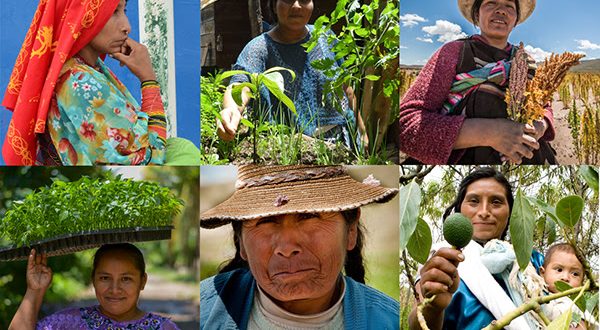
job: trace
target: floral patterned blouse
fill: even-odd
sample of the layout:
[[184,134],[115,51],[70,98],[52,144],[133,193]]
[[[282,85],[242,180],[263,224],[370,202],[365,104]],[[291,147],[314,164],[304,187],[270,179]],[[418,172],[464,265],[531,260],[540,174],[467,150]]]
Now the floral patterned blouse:
[[105,316],[101,313],[98,306],[93,306],[89,307],[68,309],[51,315],[38,322],[36,330],[124,330],[177,330],[179,329],[173,322],[166,318],[150,313],[146,313],[141,319],[127,322],[116,322]]
[[119,164],[128,165],[163,164],[165,159],[166,131],[166,124],[159,86],[156,82],[144,83],[142,87],[142,104],[141,108],[127,89],[99,58],[96,67],[90,66],[76,55],[67,61],[63,67],[55,88],[56,102],[52,102],[47,119],[48,133],[55,151],[63,165]]

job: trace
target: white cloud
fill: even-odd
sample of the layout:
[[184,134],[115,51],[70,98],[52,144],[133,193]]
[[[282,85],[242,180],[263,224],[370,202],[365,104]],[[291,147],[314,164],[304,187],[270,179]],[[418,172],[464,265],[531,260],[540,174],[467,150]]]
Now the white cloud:
[[595,44],[591,42],[588,40],[574,40],[580,45],[576,48],[581,49],[588,49],[595,50],[600,49],[600,44]]
[[430,38],[425,38],[417,37],[416,40],[428,43],[433,43],[433,40]]
[[409,47],[401,45],[400,44],[400,49],[408,49]]
[[400,16],[400,20],[402,24],[403,27],[412,27],[418,25],[418,24],[423,22],[427,22],[428,20],[418,15],[414,14],[406,14]]
[[537,48],[530,45],[526,45],[524,49],[531,57],[533,57],[536,62],[540,62],[551,55],[551,53],[543,50],[541,48]]
[[459,25],[450,22],[445,20],[437,20],[435,26],[427,26],[422,28],[423,31],[432,36],[439,35],[437,41],[444,43],[450,41],[458,39],[467,37],[467,34],[464,33]]

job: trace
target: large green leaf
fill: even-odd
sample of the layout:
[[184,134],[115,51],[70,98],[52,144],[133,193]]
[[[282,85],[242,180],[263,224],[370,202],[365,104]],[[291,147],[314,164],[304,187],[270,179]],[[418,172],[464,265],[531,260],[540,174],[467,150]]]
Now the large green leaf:
[[569,308],[567,311],[562,314],[548,325],[546,328],[548,330],[564,330],[569,329],[569,326],[571,322],[572,314],[572,310]]
[[510,220],[510,233],[515,252],[520,269],[524,270],[530,261],[533,245],[533,236],[535,224],[535,216],[527,198],[523,194],[519,187],[516,194]]
[[243,102],[242,97],[242,92],[244,87],[248,87],[251,91],[251,93],[250,97],[254,97],[253,96],[252,94],[256,93],[256,88],[253,84],[246,82],[244,83],[236,84],[232,87],[231,91],[232,97],[234,101],[238,106],[242,106]]
[[250,75],[250,73],[242,70],[232,70],[224,72],[223,73],[219,75],[219,81],[230,77],[234,75]]
[[271,73],[281,71],[287,71],[292,77],[292,81],[295,80],[296,76],[295,72],[292,70],[287,68],[281,67],[273,67],[263,72],[263,75],[267,76],[268,75]]
[[587,300],[586,308],[585,310],[591,313],[596,309],[597,309],[599,300],[599,293],[597,292],[595,293],[590,295]]
[[581,197],[576,195],[565,197],[560,200],[559,201],[556,206],[556,214],[559,220],[565,225],[569,227],[573,227],[579,220],[583,211],[584,201]]
[[528,201],[529,200],[530,204],[535,206],[542,211],[552,218],[553,220],[558,221],[556,214],[555,208],[551,206],[545,202],[539,199],[532,197],[527,197]]
[[400,196],[400,251],[404,250],[417,225],[420,205],[421,201],[421,189],[419,185],[412,180],[410,183],[401,187],[399,192]]
[[[578,309],[582,310],[582,311],[586,309],[587,299],[589,297],[584,294],[574,303],[580,308]],[[555,281],[555,286],[558,291],[563,292],[572,288],[568,283],[561,281]],[[575,300],[577,298],[578,294],[579,293],[574,293],[568,296],[571,300]]]
[[427,260],[432,243],[432,238],[431,231],[427,223],[423,219],[419,218],[417,224],[416,228],[413,234],[410,238],[407,245],[407,250],[411,257],[423,265]]
[[[283,89],[280,89],[280,86],[277,81],[271,80],[266,74],[261,81],[277,99],[284,103],[295,115],[296,113],[296,109],[294,104],[292,100],[284,93]],[[281,75],[277,72],[272,72],[268,74],[274,77],[278,80]]]
[[597,193],[598,193],[599,187],[599,178],[597,169],[593,166],[585,165],[586,166],[581,166],[579,170],[579,173],[592,189]]
[[280,72],[268,72],[270,73],[265,73],[264,76],[265,77],[277,84],[278,89],[283,92],[285,91],[285,84],[283,76]]

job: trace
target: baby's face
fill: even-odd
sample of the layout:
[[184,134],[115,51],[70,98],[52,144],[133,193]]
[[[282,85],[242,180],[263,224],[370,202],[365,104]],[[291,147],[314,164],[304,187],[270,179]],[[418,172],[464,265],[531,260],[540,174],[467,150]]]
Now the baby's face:
[[541,267],[540,272],[549,288],[550,292],[554,293],[558,292],[554,283],[557,281],[564,281],[572,287],[577,287],[582,285],[583,279],[583,267],[577,258],[575,254],[563,251],[555,251],[551,256],[551,260],[547,263],[547,267]]

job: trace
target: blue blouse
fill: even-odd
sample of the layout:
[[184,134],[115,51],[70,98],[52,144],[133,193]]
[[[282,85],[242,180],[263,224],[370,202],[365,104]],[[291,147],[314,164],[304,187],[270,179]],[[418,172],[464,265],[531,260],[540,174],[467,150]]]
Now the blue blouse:
[[[345,94],[341,102],[341,110],[337,110],[332,98],[336,95],[323,95],[324,87],[328,79],[323,73],[312,67],[311,62],[320,59],[331,59],[335,66],[340,66],[342,62],[336,59],[324,37],[320,38],[317,45],[308,54],[302,45],[309,40],[314,29],[313,25],[307,25],[309,32],[303,40],[293,44],[283,44],[274,40],[266,33],[256,37],[247,44],[240,54],[233,69],[247,71],[251,73],[261,73],[272,67],[282,67],[295,71],[296,79],[292,81],[290,72],[281,71],[285,82],[284,86],[286,95],[293,101],[298,115],[295,115],[263,86],[260,91],[262,105],[265,110],[261,115],[265,120],[290,126],[307,135],[318,135],[317,128],[330,125],[343,127],[343,138],[346,145],[350,145],[347,128],[355,127],[355,120],[353,111],[349,108],[349,102]],[[246,75],[236,75],[231,79],[231,83],[250,81]],[[338,128],[331,130],[339,134],[342,130]],[[325,132],[324,138],[328,138],[331,133]]]

